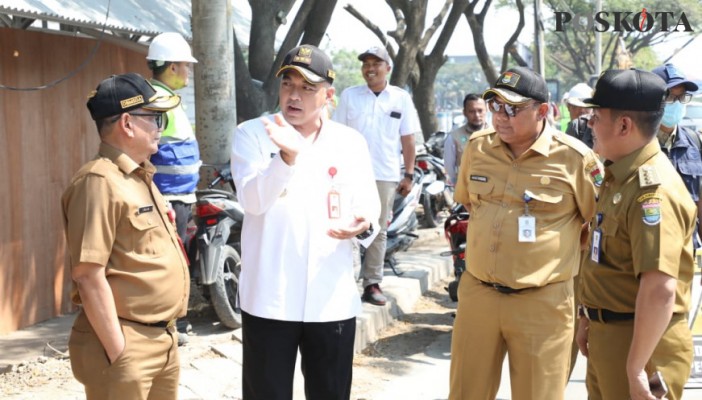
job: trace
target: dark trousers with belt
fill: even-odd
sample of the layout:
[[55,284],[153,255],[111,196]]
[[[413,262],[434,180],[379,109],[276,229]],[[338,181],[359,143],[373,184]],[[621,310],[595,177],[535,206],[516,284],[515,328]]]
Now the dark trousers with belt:
[[301,355],[301,367],[305,382],[305,394],[307,400],[349,400],[351,387],[353,353],[356,325],[356,318],[338,321],[316,323],[284,321],[261,318],[242,311],[243,355],[243,400],[291,400],[293,396],[293,388],[294,372],[298,350]]

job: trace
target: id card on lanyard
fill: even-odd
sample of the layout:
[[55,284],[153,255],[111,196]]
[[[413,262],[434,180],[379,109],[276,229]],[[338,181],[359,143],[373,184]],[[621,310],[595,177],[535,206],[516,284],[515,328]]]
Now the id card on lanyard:
[[[337,219],[341,218],[341,200],[340,193],[335,189],[333,182],[331,187],[328,193],[327,203],[328,209],[328,215],[329,219]],[[337,171],[335,167],[330,167],[328,172],[333,181],[334,176],[336,175]]]
[[602,213],[598,213],[596,217],[597,226],[592,232],[590,253],[590,257],[593,262],[599,263],[600,258],[601,254],[601,250],[602,232],[600,226],[603,217]]

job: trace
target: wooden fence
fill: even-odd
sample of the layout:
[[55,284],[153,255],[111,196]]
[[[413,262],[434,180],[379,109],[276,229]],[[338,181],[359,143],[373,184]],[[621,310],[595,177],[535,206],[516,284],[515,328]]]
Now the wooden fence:
[[[42,90],[22,91],[0,88],[0,195],[2,199],[0,210],[0,335],[75,310],[69,298],[71,282],[66,256],[60,198],[74,172],[96,154],[99,142],[95,127],[85,106],[87,95],[106,76],[128,72],[138,72],[147,77],[145,55],[102,41],[98,50],[87,66],[70,79]],[[76,70],[89,56],[98,41],[68,36],[0,28],[0,85],[19,87],[38,87],[61,78]]]

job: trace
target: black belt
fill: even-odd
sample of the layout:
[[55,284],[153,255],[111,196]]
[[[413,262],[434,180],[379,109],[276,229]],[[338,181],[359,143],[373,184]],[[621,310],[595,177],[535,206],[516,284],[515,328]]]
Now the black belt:
[[480,280],[480,281],[483,285],[491,287],[500,293],[505,294],[512,294],[517,293],[530,288],[526,288],[516,289],[496,283],[487,282]]
[[177,326],[176,325],[176,319],[174,319],[167,321],[160,321],[152,323],[146,323],[142,322],[119,317],[119,319],[130,322],[138,324],[144,326],[164,329]]
[[593,321],[605,323],[615,321],[628,321],[634,319],[635,315],[634,313],[622,313],[609,310],[605,309],[601,309],[591,308],[581,305],[580,308],[579,314],[587,318],[588,320]]

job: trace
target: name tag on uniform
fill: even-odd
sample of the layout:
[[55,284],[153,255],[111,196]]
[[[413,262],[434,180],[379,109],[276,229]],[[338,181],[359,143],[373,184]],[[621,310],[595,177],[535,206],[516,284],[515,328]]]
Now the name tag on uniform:
[[138,208],[137,215],[148,212],[152,212],[153,210],[153,205],[147,205],[149,206],[144,206]]
[[598,227],[598,229],[593,230],[591,245],[591,260],[597,263],[599,263],[600,256],[601,252],[601,231]]

